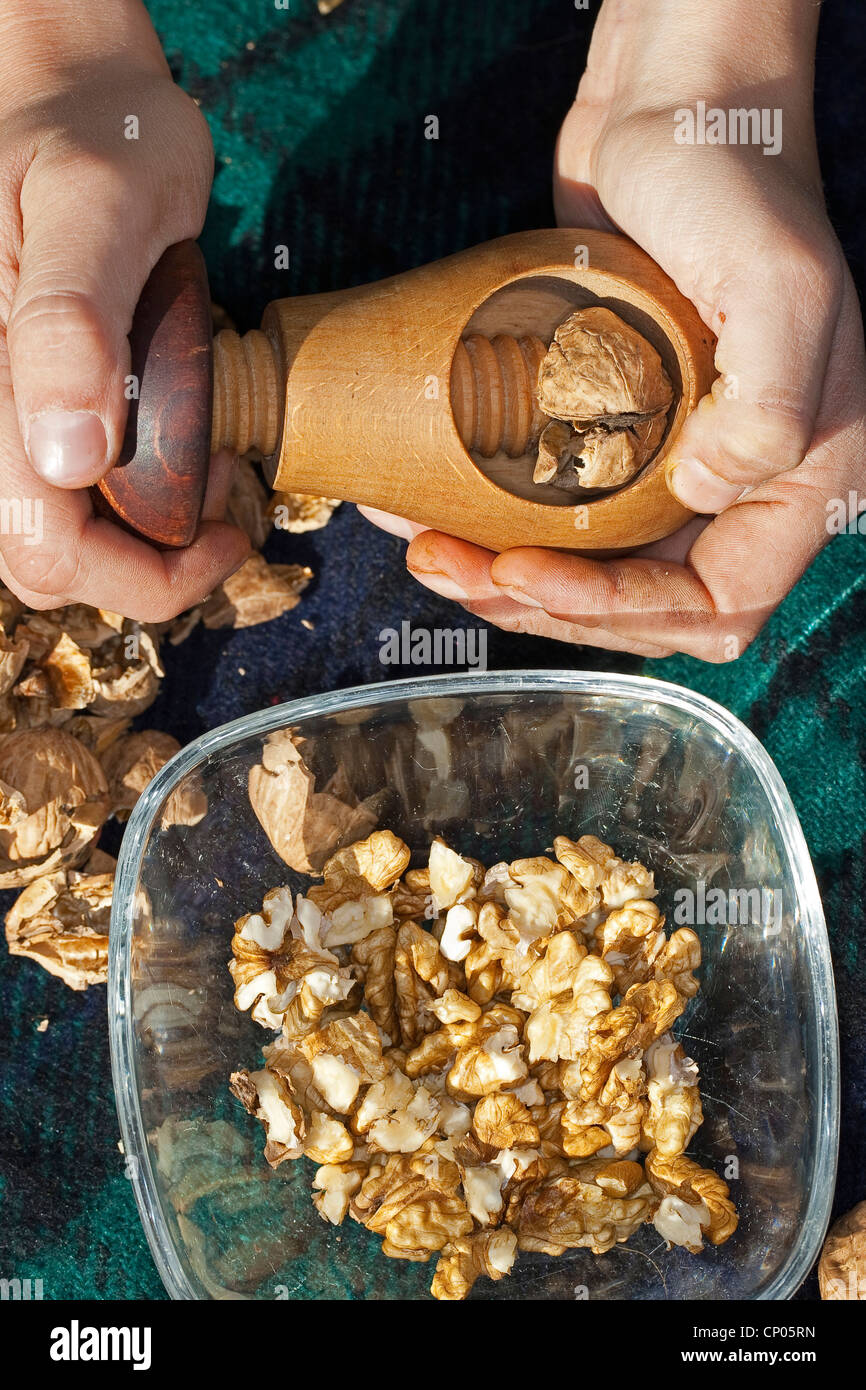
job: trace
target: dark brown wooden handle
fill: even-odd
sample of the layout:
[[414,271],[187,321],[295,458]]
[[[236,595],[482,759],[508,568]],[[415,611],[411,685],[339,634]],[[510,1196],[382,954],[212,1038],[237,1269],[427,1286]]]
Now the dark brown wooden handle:
[[196,535],[205,489],[210,455],[213,387],[211,308],[205,263],[198,245],[190,240],[171,246],[155,266],[143,290],[130,333],[131,369],[139,395],[131,400],[123,448],[118,462],[99,484],[98,508],[104,514],[109,508],[132,531],[158,545],[171,548],[188,546]]

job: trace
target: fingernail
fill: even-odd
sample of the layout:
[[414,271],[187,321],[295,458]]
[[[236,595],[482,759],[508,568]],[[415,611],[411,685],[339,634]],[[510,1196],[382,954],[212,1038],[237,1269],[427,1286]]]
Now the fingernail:
[[518,588],[508,585],[500,584],[494,579],[494,583],[501,594],[512,599],[523,606],[544,610],[544,605],[540,602]]
[[47,411],[30,419],[27,449],[32,466],[47,482],[64,487],[82,487],[94,481],[101,475],[106,461],[107,445],[106,433],[102,420],[94,413],[82,411]]
[[410,568],[410,573],[423,585],[439,595],[445,598],[461,602],[467,602],[469,595],[449,577],[439,572],[421,571]]
[[377,527],[399,538],[411,541],[418,534],[422,531],[429,528],[375,508],[359,505],[358,509],[364,517]]
[[714,473],[697,459],[686,459],[679,462],[674,469],[671,478],[671,489],[679,501],[693,511],[700,513],[716,513],[722,511],[739,498],[747,489],[741,485],[728,482]]

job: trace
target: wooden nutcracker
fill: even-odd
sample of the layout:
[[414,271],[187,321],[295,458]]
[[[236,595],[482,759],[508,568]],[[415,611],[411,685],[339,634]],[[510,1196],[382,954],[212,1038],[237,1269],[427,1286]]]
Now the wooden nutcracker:
[[[670,451],[683,422],[712,384],[715,340],[692,306],[654,262],[627,238],[601,231],[556,229],[514,234],[380,282],[344,291],[273,301],[265,310],[261,328],[241,336],[225,329],[211,341],[209,292],[203,259],[196,243],[184,242],[165,252],[146,285],[131,332],[132,370],[139,383],[120,460],[98,487],[124,523],[161,546],[187,546],[197,530],[210,453],[222,448],[261,451],[268,480],[276,489],[333,497],[374,506],[498,551],[527,543],[588,553],[633,548],[672,533],[691,516],[668,489]],[[655,456],[630,483],[612,493],[586,497],[531,482],[539,420],[534,392],[537,369],[557,326],[572,310],[597,303],[611,309],[655,347],[675,388],[666,433]]]

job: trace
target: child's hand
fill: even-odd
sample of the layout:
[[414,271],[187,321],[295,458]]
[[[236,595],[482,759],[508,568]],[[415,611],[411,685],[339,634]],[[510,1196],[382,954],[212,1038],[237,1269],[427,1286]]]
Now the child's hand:
[[[37,609],[79,600],[145,620],[165,620],[203,597],[243,560],[250,546],[241,532],[216,520],[205,520],[194,543],[184,551],[162,553],[94,514],[86,488],[106,473],[121,449],[127,410],[123,381],[130,369],[127,336],[143,285],[166,246],[200,233],[213,174],[209,128],[195,105],[173,82],[146,13],[137,0],[107,0],[95,6],[69,0],[8,0],[0,17],[0,563],[1,577],[20,598]],[[232,460],[221,456],[210,480],[204,516],[222,516]]]
[[[406,561],[418,580],[504,628],[656,656],[678,649],[715,662],[738,656],[829,538],[827,502],[864,486],[866,475],[866,377],[861,316],[854,286],[825,213],[812,124],[812,63],[817,7],[795,0],[776,0],[759,7],[746,0],[721,6],[689,0],[624,0],[603,6],[576,104],[565,121],[556,154],[555,187],[559,221],[568,226],[618,227],[646,249],[693,302],[718,337],[716,363],[722,378],[686,424],[677,442],[675,488],[687,506],[718,519],[693,521],[677,534],[626,559],[597,561],[529,547],[499,555],[427,530],[412,541]],[[674,111],[702,101],[710,108],[762,108],[783,113],[781,152],[765,155],[759,145],[675,143]]]

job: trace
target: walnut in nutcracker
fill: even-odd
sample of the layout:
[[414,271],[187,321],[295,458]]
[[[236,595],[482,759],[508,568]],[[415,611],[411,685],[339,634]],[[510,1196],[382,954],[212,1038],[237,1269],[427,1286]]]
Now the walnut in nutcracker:
[[573,491],[617,488],[632,479],[657,450],[665,430],[674,390],[657,352],[641,334],[605,307],[595,306],[574,312],[558,326],[547,353],[539,367],[537,393],[539,407],[550,419],[541,434],[533,481]]

